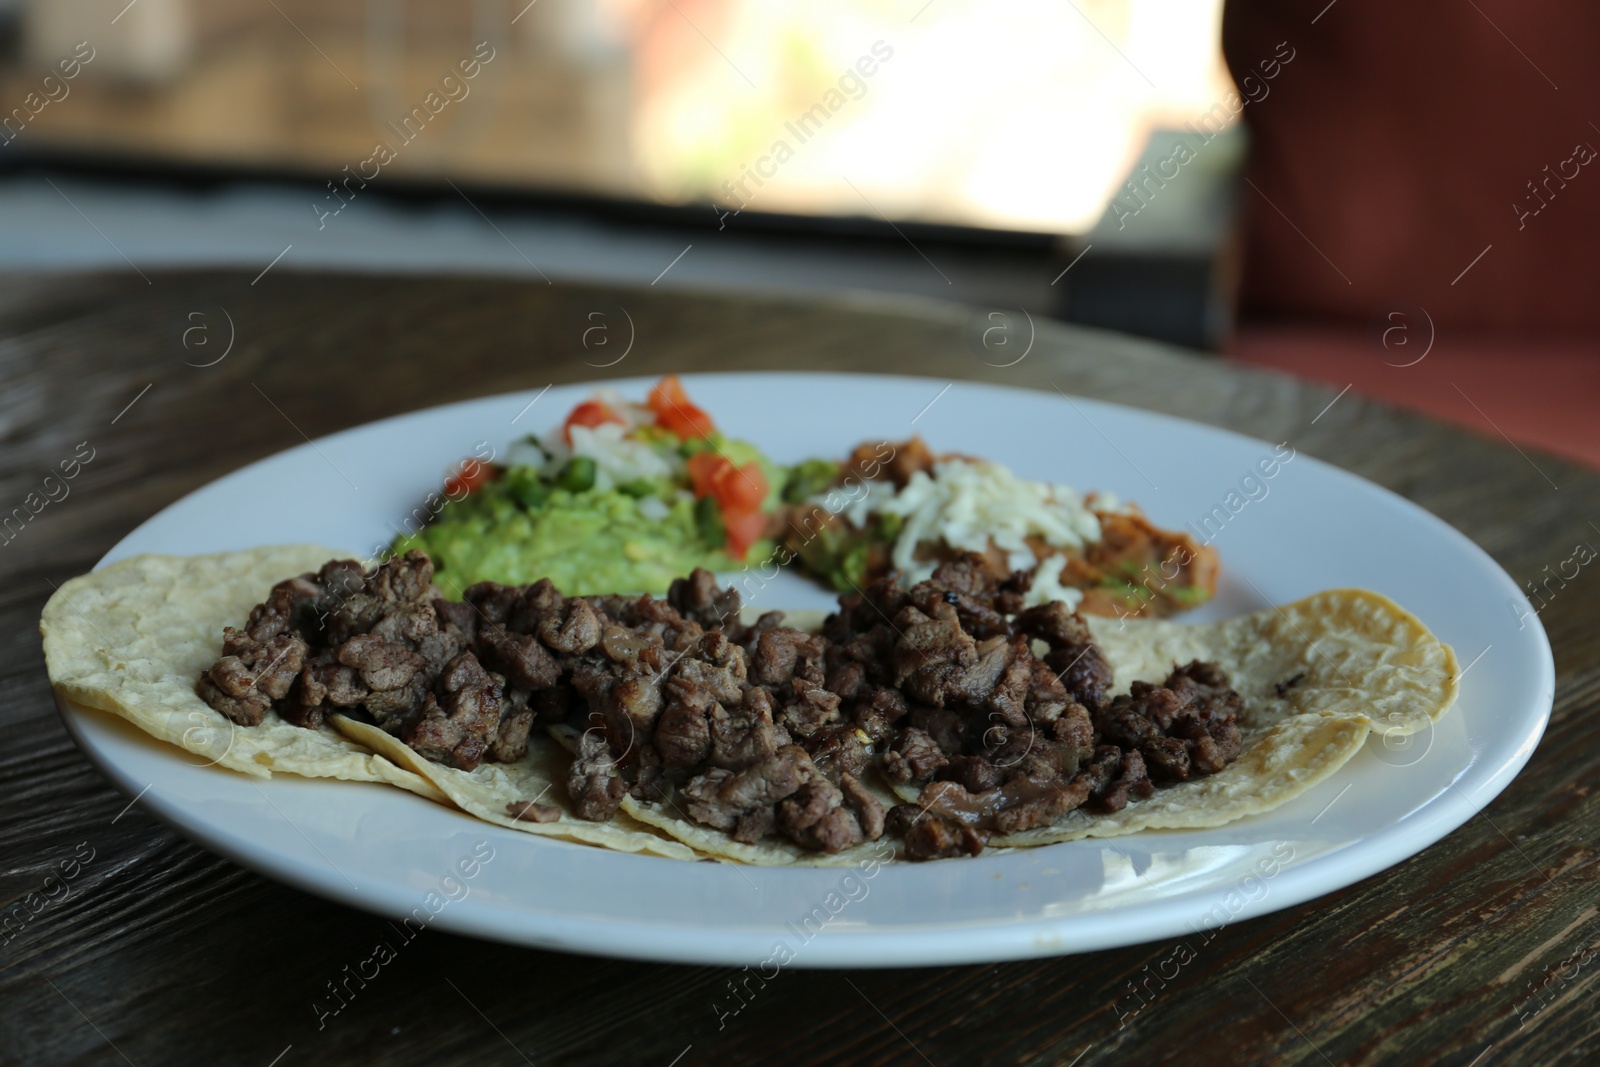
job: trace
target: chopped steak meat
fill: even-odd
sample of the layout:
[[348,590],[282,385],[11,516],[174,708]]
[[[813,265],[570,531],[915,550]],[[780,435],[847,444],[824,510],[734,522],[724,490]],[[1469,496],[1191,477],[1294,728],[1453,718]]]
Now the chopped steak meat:
[[266,626],[251,625],[244,633],[227,627],[224,638],[225,654],[202,675],[197,692],[215,709],[239,725],[252,726],[259,724],[274,702],[287,696],[302,667],[308,652],[307,643],[296,634],[281,632],[271,633]]
[[937,707],[943,707],[947,700],[962,699],[967,672],[978,662],[977,646],[972,636],[961,629],[957,612],[953,606],[942,602],[935,605],[931,616],[912,606],[905,607],[895,619],[895,627],[900,635],[893,648],[894,682],[909,696]]
[[939,779],[956,782],[969,792],[980,793],[997,787],[1001,781],[1001,772],[991,761],[980,755],[957,755],[935,773]]
[[843,723],[826,727],[803,739],[801,743],[810,755],[816,767],[829,778],[837,781],[844,775],[860,776],[870,762],[872,753],[855,724]]
[[779,747],[779,733],[772,720],[770,696],[763,690],[754,688],[741,695],[741,703],[731,708],[714,703],[707,714],[710,745],[709,762],[714,767],[737,769],[770,758]]
[[[564,596],[547,579],[521,588],[480,582],[455,603],[441,597],[427,556],[415,551],[365,572],[355,561],[338,561],[275,586],[240,629],[225,630],[221,657],[197,680],[196,692],[239,725],[257,725],[270,712],[312,729],[334,711],[377,724],[429,759],[461,769],[525,758],[535,731],[558,726],[577,741],[564,787],[579,819],[612,819],[626,798],[668,801],[691,819],[749,844],[777,834],[806,849],[833,854],[891,832],[915,860],[978,854],[992,836],[1050,825],[1074,812],[1115,813],[1161,786],[1219,772],[1239,755],[1241,699],[1216,665],[1191,661],[1157,682],[1135,681],[1115,697],[1113,673],[1084,619],[1059,602],[1024,608],[1027,573],[997,582],[990,562],[973,553],[945,560],[908,591],[889,574],[844,597],[817,635],[788,627],[776,611],[742,624],[739,596],[702,569],[672,583],[668,596]],[[919,792],[918,802],[885,809],[868,783],[873,775]],[[519,821],[552,822],[562,810],[534,799],[509,802],[506,814]]]
[[930,734],[912,725],[901,731],[883,757],[882,768],[891,783],[899,784],[927,781],[948,762],[943,750]]
[[420,719],[402,734],[403,739],[420,754],[432,760],[449,764],[463,770],[471,770],[481,762],[490,744],[498,735],[502,698],[500,683],[482,667],[471,651],[461,653],[448,664],[438,679],[436,693],[429,693]]
[[1084,619],[1061,602],[1054,601],[1025,610],[1016,616],[1015,625],[1021,632],[1044,642],[1050,649],[1043,661],[1056,675],[1072,698],[1092,709],[1103,704],[1112,682],[1112,672]]
[[520,800],[506,803],[506,812],[513,820],[540,823],[546,823],[558,821],[561,815],[561,808],[528,800]]
[[511,632],[499,624],[490,623],[480,628],[477,645],[485,654],[483,658],[513,683],[531,692],[551,688],[561,679],[560,666],[553,652],[537,638]]
[[569,771],[567,783],[569,795],[579,816],[589,821],[606,821],[616,813],[627,790],[627,784],[621,775],[605,737],[599,731],[587,731],[580,736],[578,751]]
[[888,831],[903,838],[910,859],[924,860],[978,855],[986,845],[986,838],[962,820],[916,804],[902,804],[890,809],[885,820]]
[[819,776],[806,753],[796,746],[786,746],[767,758],[736,771],[723,768],[715,768],[689,781],[683,789],[691,816],[704,824],[734,833],[735,839],[754,843],[739,834],[741,825],[752,811],[763,808],[767,809],[795,793],[805,783]]
[[845,796],[841,788],[823,776],[803,784],[795,793],[779,802],[777,809],[777,826],[787,837],[804,847],[834,853],[862,842],[865,837],[860,821],[855,812],[845,805]]
[[[890,830],[901,834],[913,859],[976,853],[990,836],[1048,825],[1077,810],[1114,813],[1162,784],[1218,772],[1239,755],[1241,699],[1215,664],[1193,663],[1176,669],[1161,685],[1134,681],[1129,692],[1113,699],[1114,674],[1084,620],[1059,601],[1023,609],[1026,578],[996,583],[982,557],[970,555],[941,563],[930,578],[905,593],[894,591],[892,578],[872,583],[854,597],[845,597],[823,631],[849,661],[862,663],[865,678],[884,677],[909,702],[906,716],[890,720],[878,767],[891,784],[921,786],[919,802],[890,812]],[[869,705],[855,716],[882,732],[887,718]],[[893,628],[886,639],[873,615],[893,610]],[[1047,651],[1036,657],[1031,641],[1042,642]]]
[[711,730],[706,708],[674,701],[666,706],[656,725],[654,743],[664,766],[669,769],[690,769],[704,761],[711,750]]
[[[223,656],[203,674],[195,690],[208,704],[242,724],[258,723],[269,707],[276,707],[286,721],[310,728],[321,728],[328,713],[336,711],[369,721],[398,736],[427,757],[469,770],[483,759],[519,759],[526,751],[526,729],[518,722],[501,731],[504,677],[484,671],[474,649],[479,612],[474,605],[445,602],[432,580],[432,563],[425,554],[413,551],[366,572],[356,560],[331,561],[319,570],[279,583],[253,611],[244,631],[225,631]],[[499,656],[495,640],[479,643],[476,649],[531,690],[519,659]]]
[[485,757],[492,762],[507,763],[517,762],[527,754],[529,736],[534,720],[534,713],[525,707],[513,710],[508,699],[502,710],[496,735]]
[[787,627],[776,627],[762,631],[758,634],[751,665],[751,675],[754,681],[762,685],[774,688],[789,684],[798,674],[804,679],[808,667],[822,660],[826,645],[825,638]]
[[1122,810],[1131,797],[1147,797],[1154,791],[1148,776],[1144,759],[1139,749],[1121,751],[1118,775],[1103,787],[1094,797],[1096,809],[1109,813]]
[[885,828],[886,813],[881,802],[856,776],[847,773],[840,776],[839,785],[844,804],[854,813],[865,840],[876,840],[882,836]]
[[1096,727],[1103,738],[1143,757],[1153,781],[1174,782],[1217,773],[1240,754],[1242,744],[1236,717],[1242,709],[1241,697],[1229,687],[1225,673],[1210,663],[1193,662],[1172,672],[1164,684],[1133,682],[1129,693],[1117,697],[1096,715]]
[[737,623],[740,607],[740,596],[735,588],[720,589],[711,572],[698,568],[688,577],[676,579],[671,583],[667,595],[667,602],[682,615],[708,629],[729,627]]
[[539,619],[536,632],[539,640],[558,653],[579,655],[593,648],[600,640],[602,631],[598,615],[592,606],[582,599],[574,598]]
[[363,683],[371,690],[378,692],[406,687],[424,665],[423,657],[402,644],[386,640],[373,634],[356,635],[337,649],[336,655],[339,663],[359,670]]

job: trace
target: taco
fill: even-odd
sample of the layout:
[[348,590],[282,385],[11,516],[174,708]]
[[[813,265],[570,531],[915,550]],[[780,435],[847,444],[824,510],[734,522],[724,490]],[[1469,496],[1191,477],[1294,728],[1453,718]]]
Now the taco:
[[[314,672],[296,631],[311,632],[393,597],[404,573],[397,564],[373,573],[384,576],[367,590],[360,562],[330,560],[339,553],[311,546],[280,546],[191,557],[142,555],[67,581],[47,603],[41,623],[48,672],[59,693],[80,704],[111,713],[195,756],[192,761],[266,778],[276,774],[387,783],[485,819],[543,835],[681,859],[696,858],[691,850],[625,818],[601,825],[574,819],[564,790],[553,787],[566,761],[555,747],[537,749],[532,759],[485,770],[490,789],[526,803],[522,820],[505,815],[506,800],[484,808],[480,790],[445,777],[441,790],[412,748],[372,744],[347,722],[336,729],[335,702],[316,712],[284,699]],[[533,813],[544,809],[568,816],[560,826],[534,821]],[[314,583],[321,597],[295,599]],[[279,582],[285,573],[302,577]]]
[[40,625],[48,673],[57,691],[77,703],[117,715],[151,735],[187,751],[195,764],[219,766],[264,779],[276,773],[389,783],[437,800],[442,797],[429,783],[328,728],[302,729],[275,715],[262,717],[247,729],[207,705],[195,692],[195,679],[216,660],[219,639],[229,625],[242,622],[280,577],[320,564],[335,553],[316,546],[292,545],[198,557],[140,556],[67,581],[47,602]]
[[1401,608],[1375,593],[1341,589],[1244,617],[1206,624],[1084,618],[1059,601],[1030,605],[972,554],[944,561],[908,590],[889,574],[846,596],[827,619],[742,614],[738,596],[701,569],[672,583],[666,596],[564,596],[547,580],[520,587],[479,582],[459,602],[440,595],[428,556],[414,551],[370,569],[306,548],[128,560],[67,584],[45,609],[46,650],[53,681],[74,699],[121,714],[160,738],[194,748],[176,725],[195,713],[240,739],[216,762],[253,773],[277,771],[389,781],[505,827],[627,851],[768,865],[851,863],[887,834],[902,857],[928,859],[1150,829],[1217,825],[1281,805],[1344,765],[1375,727],[1397,734],[1425,728],[1451,705],[1457,685],[1454,654]]

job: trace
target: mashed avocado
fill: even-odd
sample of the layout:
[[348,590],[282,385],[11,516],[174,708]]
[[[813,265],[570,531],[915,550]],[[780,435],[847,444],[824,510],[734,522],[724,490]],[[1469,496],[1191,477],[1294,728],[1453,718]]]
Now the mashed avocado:
[[[547,577],[568,596],[619,592],[664,593],[671,581],[698,566],[726,572],[744,566],[709,544],[696,513],[695,501],[685,494],[660,502],[667,514],[644,502],[660,497],[636,497],[620,490],[575,492],[555,489],[541,507],[525,508],[490,486],[457,504],[449,505],[435,523],[394,543],[397,553],[416,548],[427,552],[434,561],[440,585],[452,599],[480,580],[522,585]],[[751,547],[751,558],[761,559],[770,551],[770,541]]]
[[[711,499],[695,500],[685,478],[597,478],[594,460],[574,457],[541,467],[523,463],[502,469],[499,477],[460,500],[444,505],[434,523],[394,541],[395,553],[420,548],[433,558],[438,582],[449,597],[458,599],[467,587],[481,581],[526,585],[546,576],[565,594],[642,593],[664,594],[671,581],[698,567],[727,572],[764,559],[773,551],[771,540],[757,540],[740,561],[725,552],[726,535]],[[737,463],[759,461],[773,487],[766,510],[774,510],[786,474],[749,445],[714,433],[709,440],[682,442],[663,440],[655,446],[680,458],[714,446]]]

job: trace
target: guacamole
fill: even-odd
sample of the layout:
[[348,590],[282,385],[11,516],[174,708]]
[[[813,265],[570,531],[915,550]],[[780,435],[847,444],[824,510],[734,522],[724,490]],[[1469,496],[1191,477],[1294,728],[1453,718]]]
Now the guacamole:
[[[578,450],[527,438],[511,448],[512,465],[489,468],[490,478],[442,507],[431,524],[394,540],[396,554],[419,548],[433,558],[438,584],[452,599],[480,580],[523,585],[548,577],[564,594],[640,593],[665,594],[671,581],[699,567],[727,573],[768,557],[774,547],[764,530],[776,508],[788,474],[747,443],[730,439],[715,431],[687,442],[662,434],[636,434],[632,439],[663,457],[661,466],[642,476],[637,448],[632,467],[615,460],[616,442],[577,430]],[[706,451],[737,464],[755,464],[764,482],[756,538],[746,535],[741,559],[728,552],[729,537],[717,499],[698,494],[688,472],[691,458]]]
[[[646,592],[664,594],[672,579],[688,574],[695,566],[727,572],[744,566],[710,544],[696,515],[696,502],[686,493],[668,503],[657,497],[636,497],[620,490],[553,491],[542,506],[529,509],[495,491],[492,484],[458,503],[447,506],[437,522],[395,542],[396,553],[414,548],[426,551],[434,561],[439,585],[453,598],[480,580],[522,585],[547,577],[567,595],[590,595],[614,592]],[[762,559],[771,542],[757,543],[750,551]],[[660,501],[666,516],[650,505],[645,500]]]

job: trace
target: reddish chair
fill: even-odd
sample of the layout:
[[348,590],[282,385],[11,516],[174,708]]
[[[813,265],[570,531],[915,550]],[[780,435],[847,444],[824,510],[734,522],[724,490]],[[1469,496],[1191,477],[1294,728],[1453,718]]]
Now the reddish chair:
[[1253,143],[1242,197],[1245,256],[1238,331],[1231,355],[1358,390],[1600,465],[1600,422],[1589,413],[1600,396],[1600,301],[1592,296],[1600,257],[1600,71],[1589,52],[1600,35],[1600,11],[1504,0],[1419,0],[1401,6],[1319,0],[1291,7],[1262,0],[1231,0],[1224,13],[1223,50],[1238,80],[1287,41],[1296,53],[1265,97],[1244,108]]

